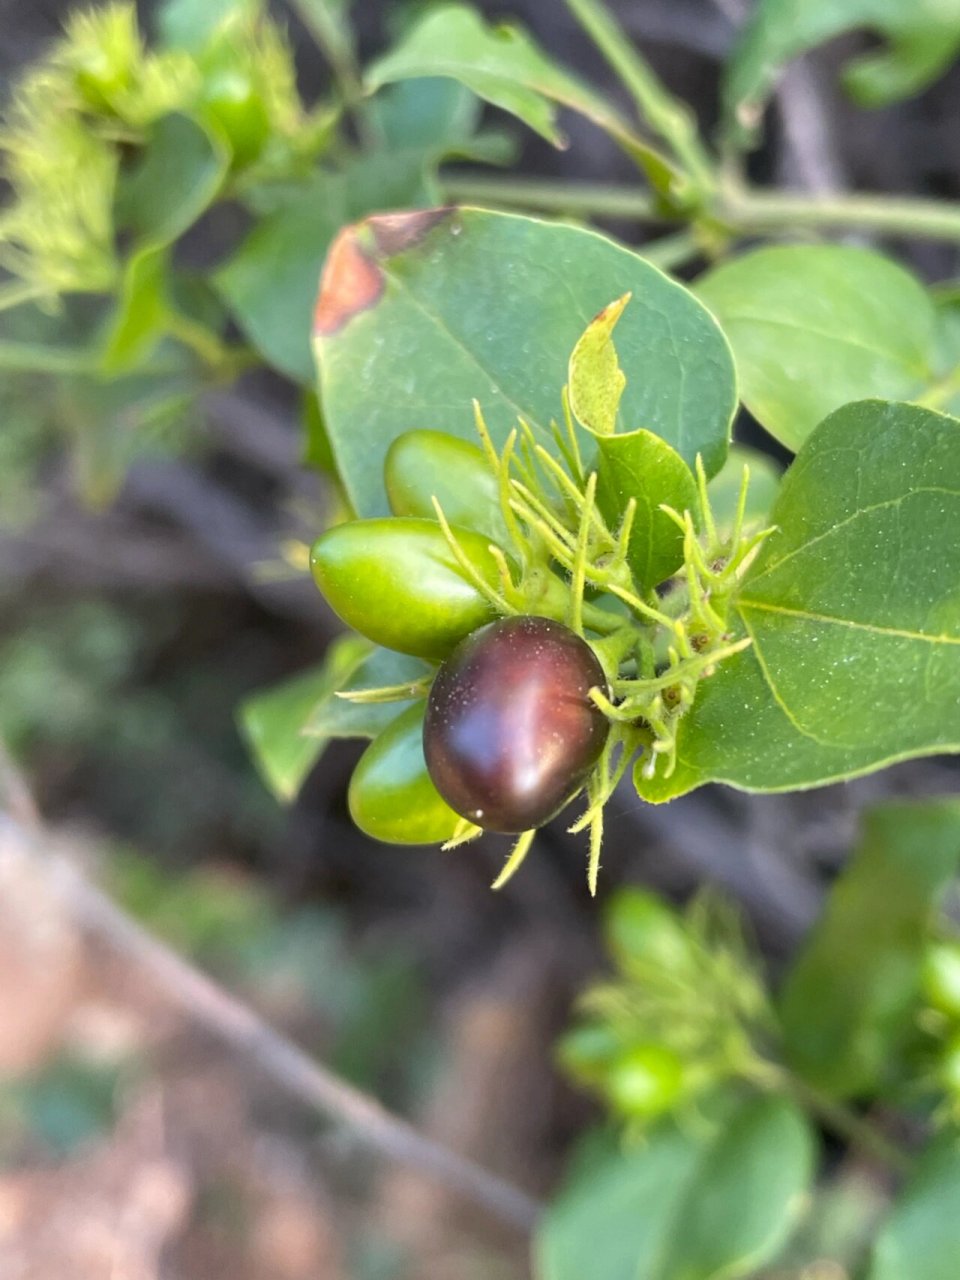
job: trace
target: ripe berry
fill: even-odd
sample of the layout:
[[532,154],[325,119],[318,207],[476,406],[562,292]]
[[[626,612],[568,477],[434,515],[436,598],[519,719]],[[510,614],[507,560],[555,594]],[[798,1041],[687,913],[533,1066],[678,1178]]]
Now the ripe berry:
[[440,668],[431,691],[424,724],[424,753],[429,772],[438,791],[455,811],[484,829],[514,833],[541,826],[561,810],[582,786],[602,751],[610,726],[588,695],[591,687],[607,688],[602,669],[590,645],[562,624],[542,617],[521,616],[499,620],[477,630],[459,644]]

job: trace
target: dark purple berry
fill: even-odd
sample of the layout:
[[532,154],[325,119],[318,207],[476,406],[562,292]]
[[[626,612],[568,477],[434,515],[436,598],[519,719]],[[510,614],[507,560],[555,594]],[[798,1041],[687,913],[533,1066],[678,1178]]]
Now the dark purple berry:
[[479,629],[462,641],[441,666],[431,689],[424,725],[424,756],[435,787],[454,810],[477,825],[495,831],[515,833],[538,827],[557,814],[582,786],[604,747],[609,727],[605,717],[587,695],[592,687],[607,688],[603,670],[589,645],[566,626],[543,617],[520,616],[500,620]]

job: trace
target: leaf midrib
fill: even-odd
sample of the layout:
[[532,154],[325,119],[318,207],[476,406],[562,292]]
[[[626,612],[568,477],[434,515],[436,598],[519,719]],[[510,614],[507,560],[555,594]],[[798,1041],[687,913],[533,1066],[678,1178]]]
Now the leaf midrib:
[[886,508],[898,506],[908,499],[921,494],[939,494],[953,498],[960,498],[960,490],[955,490],[942,486],[928,485],[930,486],[916,486],[897,496],[856,509],[850,515],[795,547],[779,558],[766,565],[757,572],[752,572],[746,582],[755,584],[762,578],[778,570],[798,555],[839,532],[863,517]]
[[830,624],[870,633],[930,643],[940,643],[960,646],[960,637],[942,634],[934,634],[861,622],[855,620],[766,602],[747,599],[742,597],[738,599],[737,606],[742,615],[745,608],[771,613],[780,614],[812,622]]

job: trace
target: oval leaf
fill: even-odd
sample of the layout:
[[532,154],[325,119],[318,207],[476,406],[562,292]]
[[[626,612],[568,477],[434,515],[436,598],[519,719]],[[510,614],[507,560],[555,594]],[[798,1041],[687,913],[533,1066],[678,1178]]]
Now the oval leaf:
[[566,1188],[547,1210],[533,1245],[537,1280],[715,1280],[743,1275],[771,1257],[784,1240],[807,1191],[813,1168],[813,1144],[808,1122],[791,1102],[777,1098],[750,1098],[730,1108],[718,1130],[708,1139],[703,1130],[685,1133],[666,1123],[653,1130],[636,1146],[617,1147],[594,1136],[593,1144],[579,1160]]
[[746,577],[737,602],[738,634],[753,637],[749,648],[723,662],[714,676],[702,682],[693,707],[679,727],[677,769],[671,778],[635,776],[639,791],[648,800],[663,801],[712,779],[757,792],[810,787],[860,774],[910,756],[960,751],[960,463],[960,421],[913,405],[867,401],[837,410],[812,435],[787,473],[771,517],[780,530],[768,539]]
[[620,406],[625,420],[661,436],[692,466],[698,451],[711,475],[725,459],[735,392],[732,362],[727,344],[711,316],[689,292],[638,257],[601,236],[578,228],[485,211],[443,209],[370,218],[340,234],[327,259],[315,323],[322,400],[340,473],[355,510],[368,517],[387,510],[382,481],[383,458],[393,438],[407,430],[428,427],[475,440],[471,400],[478,399],[495,440],[501,444],[521,415],[545,444],[550,443],[550,422],[559,415],[569,354],[593,315],[627,287],[635,295],[618,328],[618,349],[629,380]]
[[867,397],[912,400],[930,385],[936,319],[933,304],[920,283],[900,266],[872,251],[844,246],[809,245],[762,248],[719,267],[697,281],[697,292],[719,320],[733,348],[743,402],[762,425],[784,445],[795,452],[815,425],[840,406]]
[[676,1210],[675,1229],[670,1235],[665,1257],[655,1271],[656,1280],[727,1280],[752,1273],[775,1255],[790,1233],[809,1190],[813,1171],[814,1145],[810,1125],[796,1104],[783,1097],[760,1097],[743,1102],[708,1149]]
[[960,1152],[955,1133],[950,1132],[932,1143],[923,1154],[876,1243],[867,1280],[956,1280],[960,1245],[960,1216],[956,1213],[960,1199]]
[[556,146],[565,147],[567,141],[556,125],[557,104],[578,112],[610,134],[643,168],[654,189],[667,194],[675,184],[678,176],[671,162],[637,135],[630,125],[606,99],[551,60],[522,29],[512,24],[487,25],[473,9],[460,3],[433,7],[394,49],[371,65],[364,76],[369,90],[408,78],[451,77],[484,100],[512,114]]
[[676,1206],[695,1173],[702,1151],[702,1142],[669,1126],[652,1132],[640,1147],[623,1149],[610,1139],[602,1150],[590,1152],[590,1160],[581,1159],[567,1187],[547,1208],[534,1242],[535,1274],[541,1280],[653,1280],[657,1259],[674,1224]]
[[690,468],[665,441],[645,430],[598,438],[598,506],[605,519],[615,528],[624,514],[631,497],[636,501],[636,509],[630,536],[628,559],[638,584],[647,589],[653,588],[676,571],[683,562],[683,533],[677,525],[660,507],[665,503],[678,512],[697,512],[697,486]]
[[351,633],[338,637],[329,647],[321,665],[245,699],[239,710],[240,724],[264,781],[280,801],[293,801],[311,769],[333,738],[373,738],[395,718],[406,702],[354,702],[337,696],[338,692],[381,688],[419,679],[429,668],[418,660],[377,647],[361,637]]

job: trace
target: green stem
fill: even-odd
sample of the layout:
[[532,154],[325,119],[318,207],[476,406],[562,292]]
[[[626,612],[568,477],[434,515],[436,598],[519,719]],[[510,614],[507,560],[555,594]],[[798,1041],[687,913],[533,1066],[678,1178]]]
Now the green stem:
[[728,193],[719,203],[717,214],[738,232],[752,232],[794,229],[863,229],[891,235],[960,241],[960,204],[932,199],[892,197],[877,195],[805,196],[788,192],[745,190]]
[[260,362],[250,349],[242,347],[229,347],[214,331],[180,312],[170,310],[167,314],[166,321],[169,332],[198,356],[216,375],[232,379],[249,367]]
[[706,194],[715,186],[714,163],[700,140],[695,119],[689,109],[666,90],[650,66],[636,49],[602,0],[566,0],[570,9],[632,95],[642,119],[666,142],[694,185]]
[[592,183],[574,183],[543,178],[537,179],[476,175],[472,172],[452,170],[440,173],[440,184],[446,199],[459,203],[531,208],[563,215],[602,216],[663,221],[663,214],[657,211],[652,197],[639,188]]
[[665,271],[669,271],[703,254],[703,249],[696,234],[691,231],[686,230],[653,239],[637,247],[638,254],[651,264]]
[[844,1104],[828,1096],[787,1069],[772,1063],[765,1063],[763,1074],[756,1082],[788,1093],[800,1105],[814,1115],[829,1129],[866,1155],[901,1174],[910,1173],[913,1164],[908,1154],[883,1134],[876,1126]]
[[0,369],[18,372],[32,372],[65,375],[88,372],[94,367],[96,360],[95,354],[84,348],[57,347],[40,343],[25,343],[3,340],[0,344]]
[[595,605],[588,601],[584,601],[582,607],[582,619],[585,626],[600,635],[613,635],[623,629],[625,620],[622,614],[616,614]]
[[[876,194],[817,196],[735,187],[717,195],[712,212],[734,235],[795,230],[871,230],[881,234],[960,242],[960,203],[921,198],[892,197]],[[468,202],[526,206],[553,213],[662,222],[663,218],[650,196],[642,189],[623,185],[566,182],[543,179],[527,181],[491,177],[479,178],[454,172],[443,174],[440,181],[448,198]]]
[[370,114],[365,108],[365,91],[362,74],[344,25],[337,17],[327,0],[288,0],[289,5],[298,15],[328,62],[342,102],[353,117],[360,135],[365,144],[372,145],[382,141],[380,130],[376,128]]

